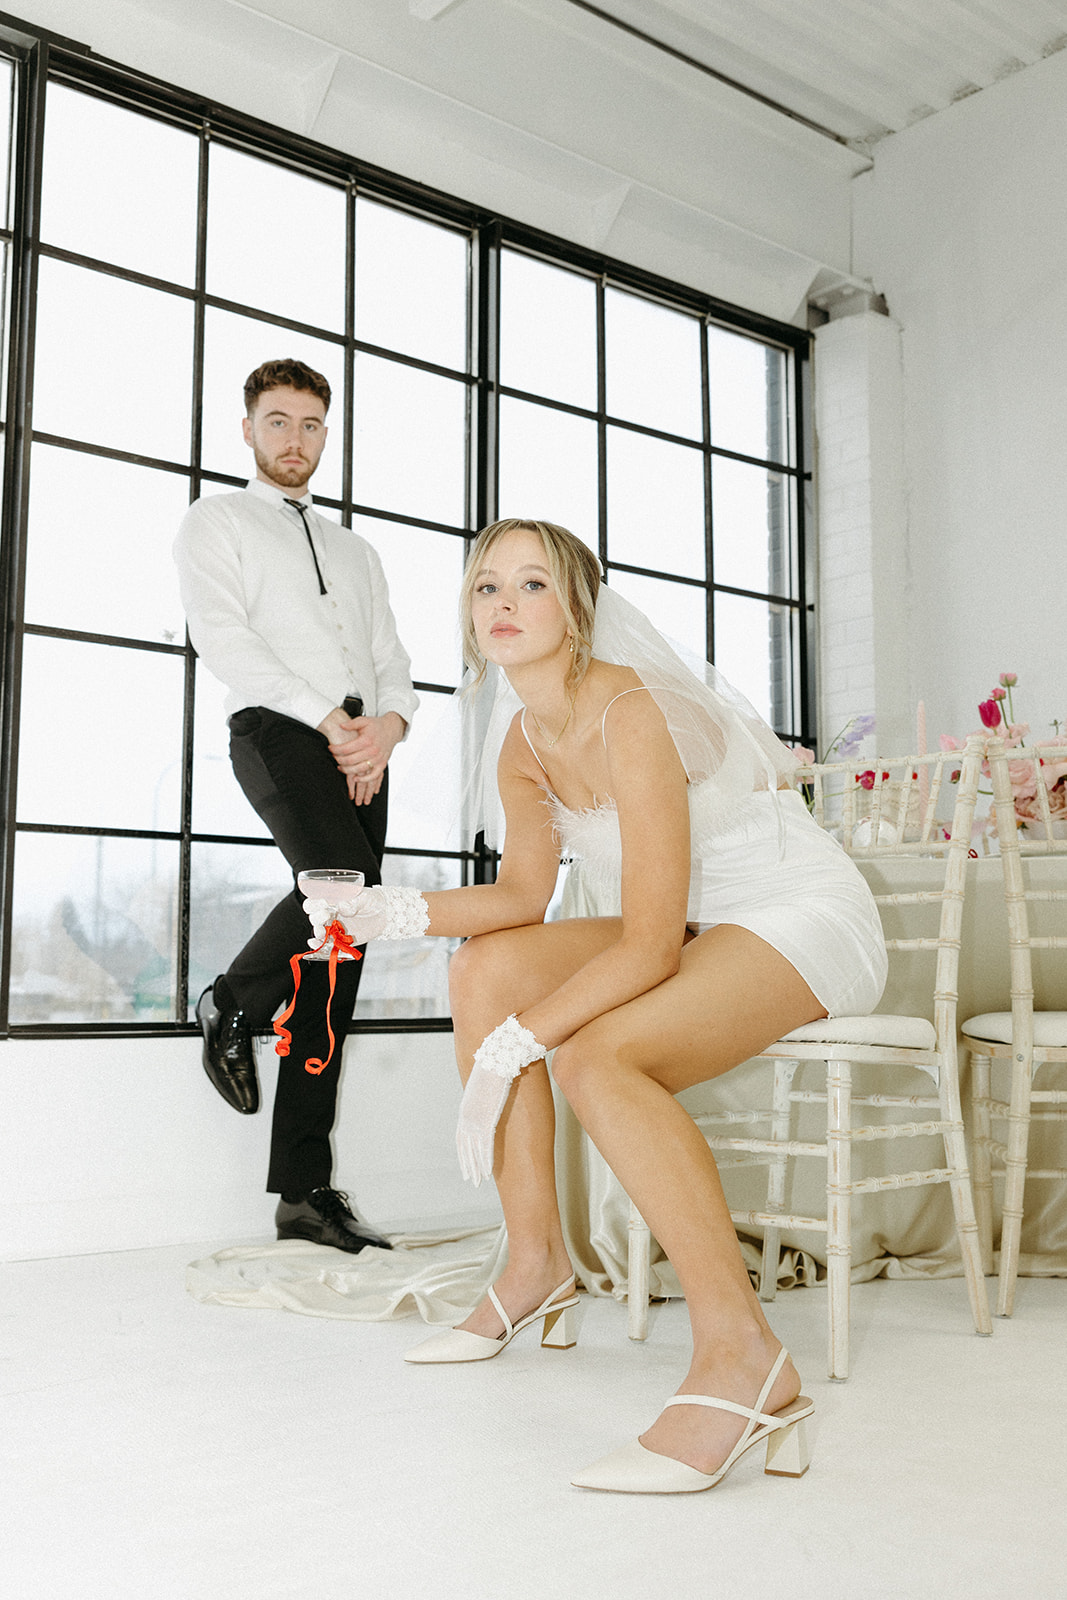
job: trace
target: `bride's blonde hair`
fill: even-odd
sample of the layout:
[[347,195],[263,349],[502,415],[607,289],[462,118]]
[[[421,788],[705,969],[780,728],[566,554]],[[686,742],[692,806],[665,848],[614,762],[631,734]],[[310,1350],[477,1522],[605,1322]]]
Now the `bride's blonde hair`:
[[564,526],[542,520],[510,518],[491,523],[479,533],[470,550],[464,574],[460,605],[464,662],[475,673],[474,686],[483,681],[487,662],[479,649],[472,620],[472,599],[478,574],[485,568],[491,549],[503,537],[515,531],[535,532],[544,547],[546,566],[573,640],[573,652],[566,676],[567,689],[575,693],[587,672],[592,653],[596,601],[601,579],[600,565],[595,553]]

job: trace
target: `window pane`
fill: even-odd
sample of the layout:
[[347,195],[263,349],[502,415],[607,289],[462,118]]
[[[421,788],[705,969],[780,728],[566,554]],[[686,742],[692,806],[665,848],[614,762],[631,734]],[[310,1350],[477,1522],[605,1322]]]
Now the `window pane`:
[[465,519],[466,450],[466,384],[390,361],[357,352],[355,359],[354,501],[365,506],[391,510],[462,528]]
[[423,691],[408,739],[395,747],[390,763],[388,845],[398,848],[455,850],[472,846],[473,840],[460,837],[461,759],[460,717],[451,695]]
[[501,384],[595,410],[597,401],[596,292],[593,281],[506,249],[501,256],[500,328],[500,378]]
[[341,495],[344,371],[342,346],[292,333],[256,319],[208,308],[205,321],[202,465],[208,470],[247,479],[255,475],[255,462],[242,434],[244,384],[250,373],[268,360],[299,359],[327,378],[332,392],[330,419],[333,430],[311,485],[314,493],[337,500]]
[[609,414],[697,440],[702,436],[700,325],[697,319],[616,290],[608,290],[605,298],[607,410]]
[[[209,182],[207,288],[212,295],[342,334],[345,326],[346,192],[340,188],[213,142],[210,155]],[[293,335],[276,329],[276,336],[288,342]]]
[[189,459],[193,311],[190,301],[58,261],[43,258],[40,263],[34,387],[34,427],[39,431],[176,462]]
[[197,997],[227,967],[280,898],[293,890],[293,874],[278,848],[200,843],[192,846],[190,893],[189,1019]]
[[38,444],[32,447],[25,616],[30,623],[181,644],[184,637],[184,622],[170,550],[175,532],[188,503],[188,479],[78,452]]
[[7,395],[9,366],[9,349],[7,336],[9,322],[10,248],[6,241],[0,240],[0,422],[7,422]]
[[13,64],[9,58],[0,58],[0,149],[3,153],[3,172],[0,181],[2,185],[3,198],[0,210],[5,225],[10,226],[11,218],[11,163],[9,157],[11,141],[11,124],[14,71]]
[[372,544],[382,560],[399,635],[412,660],[412,676],[417,680],[456,685],[461,674],[461,652],[458,613],[458,600],[465,554],[464,541],[458,537],[362,516],[354,518],[353,529]]
[[179,852],[175,842],[22,834],[16,838],[10,1014],[13,1024],[172,1020],[175,1014]]
[[181,791],[181,739],[184,657],[29,635],[24,640],[17,814],[20,821],[173,831],[179,827]]
[[229,733],[223,705],[227,690],[198,660],[196,666],[192,811],[192,829],[194,833],[231,834],[248,837],[269,837],[268,829],[246,799],[233,773],[229,757]]
[[196,259],[199,143],[195,135],[52,82],[47,92],[41,223],[42,241],[160,278],[187,285],[194,283]]
[[704,589],[612,570],[610,586],[641,609],[668,639],[682,644],[702,660],[707,656],[706,598]]
[[468,237],[360,197],[356,204],[355,329],[357,339],[462,371],[467,371]]
[[797,630],[792,609],[736,596],[717,594],[715,598],[715,664],[733,685],[744,694],[763,717],[780,731],[789,732],[797,722],[796,689],[798,678],[798,647]]
[[714,458],[712,465],[716,581],[730,586],[792,595],[796,591],[796,580],[792,506],[794,482],[779,474],[724,458]]
[[[449,1016],[447,965],[459,939],[421,938],[401,941],[375,941],[367,950],[355,1013],[356,1019],[411,1020],[423,1017]],[[410,886],[423,890],[448,889],[462,885],[461,864],[449,858],[386,856],[383,865],[384,884]]]
[[703,579],[706,571],[704,510],[703,457],[699,451],[614,427],[607,429],[609,559]]
[[555,521],[567,526],[595,550],[598,539],[598,493],[597,434],[595,421],[504,396],[500,401],[499,514]]
[[708,327],[709,377],[712,442],[716,447],[793,464],[792,412],[788,365],[785,353],[754,340],[719,328]]

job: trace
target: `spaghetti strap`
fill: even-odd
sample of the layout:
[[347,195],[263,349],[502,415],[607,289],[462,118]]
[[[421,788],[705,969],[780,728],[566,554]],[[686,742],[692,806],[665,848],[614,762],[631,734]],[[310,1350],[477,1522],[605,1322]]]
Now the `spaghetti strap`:
[[602,718],[602,741],[606,747],[606,735],[605,726],[607,713],[615,703],[626,695],[637,692],[648,692],[643,684],[637,687],[623,691],[612,699],[605,708]]
[[525,725],[525,713],[526,709],[524,705],[520,717],[520,724],[521,730],[530,750],[545,776],[548,778],[547,770],[537,753],[531,741]]

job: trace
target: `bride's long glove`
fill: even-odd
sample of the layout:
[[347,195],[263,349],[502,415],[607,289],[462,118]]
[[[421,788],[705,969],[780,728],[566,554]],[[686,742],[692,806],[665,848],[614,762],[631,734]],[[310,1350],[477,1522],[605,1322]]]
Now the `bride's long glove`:
[[[405,939],[425,935],[429,924],[429,913],[426,901],[419,891],[411,887],[378,885],[361,890],[354,896],[337,904],[338,919],[356,944],[364,944],[373,939]],[[323,941],[330,908],[328,901],[308,898],[302,904],[314,927],[314,937],[308,941],[310,947],[317,948]]]
[[515,1079],[526,1065],[545,1056],[547,1050],[512,1014],[486,1038],[475,1053],[473,1067],[462,1098],[456,1134],[456,1142],[462,1176],[478,1186],[483,1178],[492,1178],[495,1132]]

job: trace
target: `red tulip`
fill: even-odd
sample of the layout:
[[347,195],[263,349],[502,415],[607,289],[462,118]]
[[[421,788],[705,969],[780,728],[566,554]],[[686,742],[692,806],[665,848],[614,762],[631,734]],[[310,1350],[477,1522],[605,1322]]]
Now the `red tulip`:
[[992,698],[979,703],[978,708],[982,723],[989,729],[995,729],[1001,724],[1001,714],[999,706],[996,700]]

